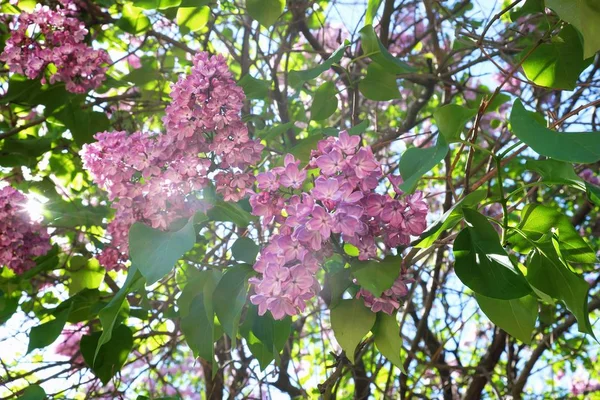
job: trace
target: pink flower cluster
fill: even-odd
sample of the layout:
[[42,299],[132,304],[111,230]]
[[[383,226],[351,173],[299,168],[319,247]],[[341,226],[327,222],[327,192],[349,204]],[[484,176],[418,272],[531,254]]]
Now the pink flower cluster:
[[[411,235],[420,235],[426,227],[427,206],[420,192],[398,199],[401,192],[397,187],[399,176],[387,176],[397,192],[395,197],[374,192],[383,176],[381,165],[375,158],[370,148],[361,146],[360,137],[341,132],[338,138],[330,137],[318,143],[317,150],[313,150],[308,166],[301,168],[299,163],[290,153],[285,157],[284,165],[257,175],[258,191],[249,198],[254,214],[261,217],[264,225],[279,230],[268,246],[263,249],[253,269],[263,275],[252,280],[255,292],[250,301],[257,306],[261,315],[269,310],[277,320],[287,315],[294,315],[305,308],[307,300],[317,294],[320,288],[315,276],[322,259],[332,253],[333,249],[341,249],[342,241],[353,245],[359,250],[359,260],[374,259],[378,254],[377,241],[388,250],[409,243]],[[320,176],[310,183],[306,182],[307,169],[319,168]],[[398,281],[386,297],[393,298],[401,292],[402,281]],[[373,304],[373,300],[363,293],[366,303],[370,308]],[[380,310],[390,311],[389,307],[382,306]],[[304,189],[309,185],[313,186],[308,190]]]
[[356,295],[357,298],[363,298],[364,304],[374,312],[378,312],[382,311],[391,315],[394,311],[400,307],[400,300],[407,295],[409,291],[407,284],[412,282],[412,279],[408,279],[401,276],[394,282],[391,288],[383,292],[379,297],[375,297],[372,293],[365,289],[361,288]]
[[172,103],[167,107],[164,119],[167,133],[151,135],[143,133],[109,132],[98,133],[95,137],[97,142],[84,146],[81,154],[85,167],[98,185],[107,191],[116,213],[114,220],[109,224],[108,231],[112,240],[99,257],[100,262],[106,267],[111,269],[120,267],[127,258],[128,230],[132,223],[140,221],[158,229],[167,229],[174,220],[189,217],[199,210],[206,210],[207,205],[198,196],[198,191],[204,188],[214,179],[217,192],[222,194],[226,201],[237,201],[244,197],[254,182],[254,177],[243,170],[260,159],[263,146],[256,140],[249,139],[247,127],[241,121],[240,111],[244,97],[243,91],[236,85],[223,56],[210,57],[205,53],[198,53],[194,59],[191,74],[180,79],[171,90]]
[[47,231],[40,225],[39,221],[34,221],[23,206],[27,203],[27,198],[19,191],[9,186],[0,189],[0,266],[6,266],[18,275],[32,268],[36,265],[32,258],[46,254],[51,248]]
[[[74,6],[69,0],[62,0],[63,7],[58,7],[54,10],[38,4],[33,12],[20,14],[11,30],[11,36],[7,41],[3,52],[0,56],[0,61],[5,61],[11,72],[22,74],[31,79],[36,79],[45,71],[48,76],[50,83],[65,82],[67,90],[74,93],[85,93],[89,90],[97,88],[105,79],[106,65],[111,62],[107,52],[103,50],[94,50],[83,41],[88,32],[83,23],[73,16],[75,13]],[[42,76],[42,82],[46,82],[46,76]]]

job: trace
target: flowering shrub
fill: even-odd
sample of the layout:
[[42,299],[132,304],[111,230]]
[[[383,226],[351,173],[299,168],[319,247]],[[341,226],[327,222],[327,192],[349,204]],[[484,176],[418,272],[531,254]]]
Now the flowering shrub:
[[[258,306],[260,316],[269,310],[277,320],[304,310],[307,301],[317,294],[321,288],[314,277],[324,256],[342,248],[345,242],[354,246],[359,250],[358,260],[376,259],[378,252],[377,241],[385,246],[383,253],[389,253],[392,249],[409,243],[410,235],[419,236],[426,227],[427,206],[420,192],[399,199],[402,193],[397,187],[399,176],[388,176],[389,181],[396,193],[395,197],[375,192],[384,176],[381,166],[368,146],[361,146],[361,138],[342,131],[338,138],[330,137],[319,142],[316,150],[312,150],[310,162],[304,167],[290,154],[286,154],[283,166],[258,174],[257,179],[259,191],[251,196],[250,201],[255,215],[262,217],[263,225],[279,231],[263,250],[253,268],[263,276],[252,280],[256,293],[251,298],[252,303]],[[363,297],[366,305],[376,312],[383,310],[390,314],[399,307],[398,298],[407,294],[405,283],[400,278],[387,292],[372,294],[363,289],[356,296]],[[308,171],[317,168],[320,176],[311,182],[306,182]]]
[[[598,112],[599,42],[590,27],[600,26],[600,11],[588,1],[566,2],[557,0],[497,2],[368,0],[363,2],[258,0],[207,1],[171,0],[4,0],[0,8],[0,398],[188,399],[351,398],[529,398],[592,397],[599,392],[600,373],[592,368],[598,356],[600,204]],[[550,389],[535,382],[553,382]]]
[[208,185],[213,175],[217,192],[223,194],[225,201],[237,201],[246,195],[254,180],[253,175],[243,172],[247,167],[259,160],[263,146],[256,140],[249,139],[247,127],[241,122],[240,110],[244,95],[241,89],[234,82],[225,60],[222,56],[209,57],[207,53],[198,53],[194,58],[194,65],[189,75],[182,77],[173,86],[171,94],[172,101],[166,109],[164,120],[166,133],[156,134],[137,132],[130,134],[124,131],[99,133],[94,136],[97,142],[83,146],[81,154],[84,165],[98,185],[107,191],[116,213],[114,220],[109,224],[108,231],[111,236],[111,243],[103,251],[99,259],[108,269],[121,268],[127,257],[129,228],[136,220],[145,223],[154,228],[165,230],[177,219],[188,218],[199,210],[206,210],[207,205],[199,196],[199,191]]
[[41,256],[47,253],[51,247],[47,231],[40,225],[40,221],[34,220],[24,207],[28,199],[20,192],[8,185],[0,189],[0,266],[6,266],[17,274],[21,274],[35,266],[33,258]]
[[55,9],[37,4],[35,10],[31,13],[21,13],[13,24],[10,37],[6,42],[4,50],[0,56],[0,61],[4,61],[12,72],[22,74],[32,79],[42,76],[42,83],[48,79],[49,83],[64,82],[68,91],[74,93],[86,93],[91,89],[95,89],[105,80],[106,64],[111,63],[107,52],[103,50],[95,50],[86,44],[84,40],[88,32],[84,24],[75,17],[77,8],[71,0],[61,0],[61,5]]

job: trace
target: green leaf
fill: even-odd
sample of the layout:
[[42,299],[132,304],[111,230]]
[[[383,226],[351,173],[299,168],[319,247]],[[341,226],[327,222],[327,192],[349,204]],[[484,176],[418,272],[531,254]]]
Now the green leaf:
[[100,285],[104,278],[106,270],[100,265],[99,261],[95,258],[88,259],[82,256],[74,256],[69,261],[69,267],[71,279],[71,282],[69,286],[69,294],[72,295],[84,289],[97,289]]
[[190,31],[195,32],[205,27],[210,17],[210,8],[205,6],[203,7],[179,7],[177,12],[176,19],[177,24],[181,27],[188,28]]
[[271,126],[259,131],[256,131],[256,136],[267,142],[271,142],[275,140],[281,136],[285,133],[290,129],[294,129],[295,127],[293,122],[289,122],[284,124],[279,124]]
[[333,81],[325,81],[315,92],[313,98],[313,102],[310,109],[311,115],[311,120],[317,121],[326,119],[332,115],[337,110],[338,106],[337,90]]
[[31,104],[32,105],[36,103],[36,99],[42,92],[42,87],[40,81],[36,79],[29,79],[21,75],[12,75],[8,82],[8,87],[5,95],[0,98],[0,104],[7,104],[11,102]]
[[600,187],[592,184],[588,182],[586,182],[586,192],[589,200],[593,203],[597,205],[600,205]]
[[366,334],[370,331],[374,324],[376,319],[376,314],[366,307],[361,299],[350,299],[346,300],[342,300],[335,308],[331,309],[331,324],[336,340],[345,352],[348,359],[354,364],[354,356],[356,348]]
[[585,181],[578,175],[575,172],[572,164],[556,160],[548,159],[544,160],[527,160],[526,165],[528,169],[536,172],[543,178],[543,182],[550,184],[564,184],[582,191],[586,191]]
[[436,241],[443,232],[454,227],[463,217],[463,207],[475,207],[487,197],[487,190],[478,190],[469,194],[457,202],[436,222],[427,228],[425,232],[421,236],[422,239],[414,246],[421,248],[428,248]]
[[[202,357],[204,360],[212,362],[214,368],[214,342],[217,338],[215,332],[216,332],[214,323],[215,317],[213,297],[217,286],[222,276],[220,271],[203,271],[198,273],[197,279],[194,284],[188,283],[185,287],[184,292],[177,302],[181,319],[181,329],[185,337],[186,341],[196,356]],[[190,292],[191,296],[183,296]],[[191,297],[191,301],[185,299]]]
[[59,305],[55,311],[55,313],[64,309],[68,309],[72,303],[72,307],[67,320],[70,323],[75,323],[92,320],[96,318],[101,308],[107,304],[100,300],[100,292],[96,289],[84,289],[73,296],[72,296],[67,300]]
[[[95,376],[99,378],[105,386],[116,373],[120,371],[133,347],[133,334],[131,329],[125,325],[121,324],[115,328],[112,333],[110,341],[103,345],[100,345],[101,333],[97,332],[90,335],[84,335],[81,339],[80,345],[81,353],[86,363],[92,370]],[[95,356],[93,351],[98,347],[99,351]]]
[[137,34],[147,30],[151,27],[151,23],[149,19],[144,14],[142,8],[136,7],[131,3],[128,3],[124,5],[121,18],[118,22],[117,25],[126,32],[133,34]]
[[544,0],[527,0],[524,5],[519,8],[515,11],[511,12],[510,17],[511,17],[511,21],[515,21],[519,18],[525,15],[535,13],[539,13],[544,12],[545,7],[544,4]]
[[517,299],[504,300],[487,297],[480,294],[475,294],[475,297],[480,307],[487,317],[496,325],[512,336],[527,344],[530,344],[538,313],[538,304],[536,298],[530,295],[525,296]]
[[52,149],[52,141],[47,138],[30,138],[24,139],[8,138],[2,140],[0,143],[1,147],[0,152],[0,165],[4,167],[21,167],[19,166],[33,167],[37,165],[40,156]]
[[574,172],[573,164],[550,159],[545,160],[527,160],[526,165],[527,168],[536,172],[541,176],[544,183],[551,184],[562,184],[567,185],[578,190],[585,191],[590,202],[600,205],[600,188],[590,183],[585,181],[578,175]]
[[[304,139],[300,140],[291,148],[287,152],[293,155],[297,159],[301,161],[301,165],[306,165],[310,159],[310,155],[312,150],[316,148],[318,142],[323,139],[323,135],[319,134],[313,134]],[[283,162],[283,157],[280,161]]]
[[534,112],[530,112],[525,109],[521,101],[518,98],[514,103],[510,118],[513,133],[522,141],[528,145],[538,154],[553,158],[558,160],[575,163],[593,163],[600,160],[600,136],[597,132],[565,133],[556,132],[540,124],[536,117]]
[[268,97],[270,88],[271,86],[271,82],[265,80],[257,79],[247,74],[239,80],[238,85],[242,87],[247,98],[252,99],[263,99]]
[[577,32],[571,25],[567,25],[551,43],[542,44],[537,47],[530,53],[531,49],[525,49],[521,56],[529,55],[523,62],[522,66],[526,76],[537,85],[550,88],[557,89],[573,90],[576,86],[579,76],[590,63],[591,59],[583,60],[583,50],[579,36]]
[[368,99],[378,101],[386,101],[400,98],[401,96],[398,87],[396,75],[387,72],[386,68],[376,63],[371,63],[368,67],[366,77],[359,82],[359,91]]
[[366,119],[364,120],[358,124],[347,130],[348,135],[359,135],[365,132],[366,130],[369,126],[369,121],[370,120]]
[[245,262],[249,264],[254,264],[259,251],[259,247],[252,239],[245,237],[239,237],[236,241],[231,248],[233,256],[235,260]]
[[246,227],[251,221],[255,219],[249,212],[241,208],[239,204],[230,202],[218,201],[207,213],[208,218],[212,221],[219,221],[232,222],[239,227]]
[[81,109],[81,105],[77,103],[70,103],[56,114],[56,118],[65,125],[66,128],[70,130],[76,143],[80,146],[94,141],[93,137],[97,132],[101,132],[108,129],[110,123],[105,113]]
[[316,78],[335,64],[339,63],[344,54],[345,50],[350,44],[348,40],[345,40],[343,44],[325,61],[319,65],[313,68],[305,70],[293,70],[289,72],[288,79],[289,85],[294,88],[297,88],[306,82]]
[[455,273],[464,284],[475,292],[490,297],[500,299],[513,299],[522,297],[530,293],[531,289],[522,275],[514,266],[500,243],[498,235],[486,217],[474,210],[464,207],[463,212],[468,226],[461,231],[454,241],[453,251],[455,258]]
[[57,314],[53,320],[32,328],[29,335],[29,342],[27,352],[28,353],[35,349],[43,348],[53,343],[60,335],[66,322],[72,307],[72,306],[68,309],[64,310]]
[[0,297],[0,326],[9,320],[16,311],[18,307],[19,303],[19,297],[8,297],[6,293],[2,293],[2,297]]
[[148,285],[155,283],[169,273],[173,269],[176,262],[187,252],[194,246],[196,235],[193,218],[190,218],[184,227],[177,231],[164,232],[150,227],[142,223],[137,222],[132,225],[129,232],[129,252],[132,265],[138,266],[137,267],[145,278]]
[[375,32],[372,25],[367,25],[362,28],[360,32],[362,47],[364,54],[369,56],[372,60],[386,69],[388,73],[395,74],[414,72],[417,70],[401,61],[389,53],[380,41]]
[[267,28],[273,25],[283,12],[285,7],[285,0],[246,0],[246,7],[248,14],[262,25]]
[[527,279],[532,286],[552,297],[563,301],[568,309],[573,313],[578,322],[579,332],[593,334],[589,319],[589,315],[587,307],[587,298],[589,287],[588,283],[581,277],[572,272],[568,265],[561,259],[560,254],[557,250],[557,244],[554,240],[550,241],[546,240],[545,242],[539,243],[532,256],[527,266]]
[[261,370],[264,370],[274,359],[279,357],[279,353],[283,348],[290,335],[291,329],[291,318],[287,317],[282,320],[276,321],[268,314],[261,316],[258,315],[256,306],[249,304],[245,319],[240,328],[240,332],[245,339],[248,346],[254,357],[258,360]]
[[274,360],[274,356],[272,346],[268,347],[258,339],[252,331],[252,327],[256,318],[258,318],[257,310],[256,306],[250,304],[244,321],[240,328],[240,332],[245,339],[247,345],[255,359],[259,362],[260,368],[264,371],[267,366]]
[[400,335],[400,330],[399,325],[395,317],[382,312],[379,312],[374,326],[372,330],[376,347],[381,353],[385,357],[403,372],[406,373],[404,369],[400,354],[402,350],[402,339]]
[[291,318],[287,316],[281,320],[274,320],[270,313],[268,313],[262,316],[257,315],[254,319],[252,327],[252,331],[257,338],[266,346],[271,349],[276,359],[278,359],[280,353],[283,349],[291,333]]
[[368,0],[366,13],[365,18],[365,25],[372,25],[373,23],[374,18],[376,15],[382,1],[383,0]]
[[[561,253],[568,262],[595,264],[597,260],[595,253],[593,250],[580,235],[570,222],[569,218],[552,208],[537,204],[527,204],[521,212],[521,221],[518,228],[521,232],[525,233],[531,241],[538,241],[545,235],[557,230],[559,244]],[[514,250],[523,253],[527,253],[533,247],[530,241],[525,239],[520,235],[515,233],[509,236],[509,241],[512,245]]]
[[350,269],[344,268],[336,271],[326,272],[324,284],[320,296],[329,308],[334,308],[342,299],[343,294],[352,283],[350,275]]
[[391,287],[400,274],[401,260],[401,256],[387,256],[383,261],[379,262],[374,260],[368,261],[358,261],[354,263],[351,268],[352,274],[357,280],[360,286],[372,293],[374,296],[379,297],[383,292]]
[[213,300],[215,312],[223,329],[232,340],[232,347],[234,349],[242,310],[246,302],[247,294],[249,285],[247,280],[256,273],[250,265],[239,265],[227,269],[223,277],[219,282],[213,294]]
[[181,329],[190,348],[196,356],[203,358],[206,361],[212,362],[214,351],[214,319],[206,316],[212,311],[205,301],[202,293],[201,293],[193,298],[191,304],[188,315],[185,317],[181,318]]
[[18,398],[18,400],[43,400],[47,398],[46,392],[44,390],[41,386],[37,385],[31,385],[26,388]]
[[143,8],[149,10],[159,9],[160,10],[177,7],[181,4],[181,0],[136,0],[135,3],[137,7]]
[[583,57],[586,59],[593,56],[600,48],[600,9],[593,0],[545,0],[545,6],[552,9],[558,14],[560,18],[573,25],[577,28],[582,35],[584,40],[584,50]]
[[128,304],[126,300],[127,295],[143,286],[145,281],[139,270],[134,266],[129,268],[127,277],[123,286],[103,309],[99,311],[99,317],[103,330],[98,342],[95,353],[94,359],[97,359],[102,345],[108,343],[111,339],[113,330],[119,315],[124,307],[128,307]]
[[437,142],[435,146],[427,148],[419,148],[413,147],[406,150],[402,155],[399,162],[399,170],[404,182],[398,187],[405,192],[412,192],[416,186],[420,178],[438,164],[445,157],[448,152],[448,146],[445,140],[442,136],[438,135]]
[[80,226],[102,225],[102,220],[110,216],[111,212],[110,208],[103,206],[98,206],[84,205],[80,199],[74,199],[68,202],[58,198],[50,201],[44,204],[44,216],[46,221],[53,226],[65,228],[72,228]]
[[477,113],[477,109],[472,109],[453,104],[449,104],[435,110],[433,114],[434,117],[440,132],[449,144],[460,140],[460,135],[468,121],[472,119]]

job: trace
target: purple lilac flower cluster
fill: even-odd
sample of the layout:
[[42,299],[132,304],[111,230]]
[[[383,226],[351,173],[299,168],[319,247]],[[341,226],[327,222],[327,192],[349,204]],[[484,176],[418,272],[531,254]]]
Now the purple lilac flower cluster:
[[111,245],[106,246],[99,258],[100,262],[109,269],[120,268],[127,257],[128,229],[134,222],[140,221],[158,229],[167,229],[176,218],[189,217],[199,210],[206,210],[206,205],[196,194],[214,178],[217,192],[221,193],[226,201],[237,201],[244,197],[254,182],[254,176],[243,170],[260,159],[263,147],[258,141],[249,139],[247,128],[241,120],[240,112],[244,96],[243,91],[235,83],[223,56],[209,57],[207,53],[198,53],[194,58],[191,74],[182,78],[173,86],[171,94],[172,102],[168,107],[163,121],[166,127],[166,133],[153,135],[143,133],[109,132],[98,133],[95,137],[97,142],[84,146],[81,154],[85,167],[99,186],[106,190],[117,211],[114,220],[109,224],[108,231],[112,238]]
[[[11,28],[11,34],[0,57],[0,61],[4,61],[12,72],[22,74],[31,79],[37,79],[45,70],[50,83],[65,82],[67,90],[74,93],[85,93],[89,90],[97,88],[105,79],[106,65],[111,62],[107,52],[103,50],[95,50],[83,42],[88,32],[83,23],[75,17],[77,7],[69,0],[61,0],[62,6],[53,10],[48,7],[38,4],[32,13],[23,12],[19,15]],[[46,83],[46,76],[42,76],[42,82]]]
[[32,220],[31,216],[23,206],[27,203],[27,198],[19,191],[9,186],[6,186],[0,189],[0,266],[6,266],[18,275],[32,268],[36,265],[32,258],[46,254],[51,248],[47,231],[40,226],[40,221]]
[[600,186],[600,176],[596,175],[591,169],[587,168],[586,167],[579,175],[582,179],[591,184],[598,186]]
[[[289,154],[285,157],[284,165],[258,175],[256,180],[259,191],[251,195],[250,202],[254,214],[263,218],[261,223],[279,231],[261,252],[254,268],[262,276],[251,279],[255,292],[250,301],[257,306],[262,316],[268,309],[276,320],[288,315],[294,315],[306,308],[306,302],[317,294],[320,288],[315,276],[323,259],[333,253],[334,248],[341,248],[342,241],[358,248],[360,261],[376,258],[378,253],[377,241],[388,251],[392,248],[408,244],[412,235],[420,235],[425,229],[428,209],[421,192],[399,198],[402,193],[398,188],[399,176],[387,176],[395,189],[396,196],[374,193],[384,175],[369,146],[361,146],[360,137],[350,135],[344,131],[336,138],[330,137],[318,143],[317,150],[313,150],[309,164],[302,169],[299,161]],[[375,311],[391,312],[399,307],[398,298],[406,293],[405,280],[401,276],[392,288],[376,297],[362,288],[358,295]],[[307,181],[307,169],[320,169],[320,175],[311,183]]]

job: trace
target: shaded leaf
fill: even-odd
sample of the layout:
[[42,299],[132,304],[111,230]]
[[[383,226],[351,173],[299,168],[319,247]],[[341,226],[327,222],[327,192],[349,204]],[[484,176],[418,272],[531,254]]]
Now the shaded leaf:
[[289,85],[294,88],[301,86],[305,82],[317,78],[321,74],[332,67],[335,64],[339,63],[344,54],[345,49],[350,45],[349,41],[345,40],[343,44],[326,60],[316,67],[305,70],[293,70],[289,72],[288,79]]
[[545,0],[545,6],[550,8],[558,14],[560,18],[575,26],[579,30],[583,37],[584,41],[584,52],[583,57],[586,58],[592,57],[600,48],[600,9],[593,0],[573,0],[569,1],[561,0]]
[[32,328],[29,335],[29,342],[27,352],[28,353],[35,349],[43,348],[53,343],[60,335],[66,322],[72,307],[72,306],[68,309],[64,310],[57,314],[54,319],[50,321]]
[[468,121],[472,119],[477,113],[477,109],[473,109],[453,104],[449,104],[435,110],[433,114],[437,125],[440,132],[444,137],[448,143],[452,143],[460,139],[460,135]]
[[239,204],[229,202],[219,201],[206,213],[210,221],[219,221],[232,222],[240,227],[246,227],[251,221],[255,219],[250,213],[242,208]]
[[125,297],[130,293],[144,286],[144,278],[136,267],[134,266],[129,268],[127,277],[122,287],[102,310],[99,311],[99,317],[103,330],[99,339],[98,339],[94,357],[96,359],[100,351],[102,345],[108,343],[111,339],[113,330],[120,312],[125,307],[129,308]]
[[561,259],[560,255],[557,251],[557,243],[553,240],[551,241],[547,240],[539,243],[527,265],[527,279],[532,286],[552,297],[564,302],[566,306],[573,314],[576,318],[578,322],[579,332],[593,334],[589,319],[589,315],[587,305],[587,297],[589,286],[587,282],[581,277],[572,272],[567,264]]
[[400,335],[400,328],[395,316],[380,312],[379,312],[374,326],[372,330],[376,347],[387,359],[404,372],[404,369],[400,354],[402,350],[402,339]]
[[271,82],[265,80],[257,79],[247,74],[239,80],[238,85],[242,87],[247,98],[252,99],[263,99],[268,97],[271,84]]
[[337,110],[338,106],[337,90],[333,81],[326,81],[315,91],[310,111],[311,115],[311,120],[317,121],[326,119],[332,115]]
[[550,88],[571,90],[575,88],[580,74],[591,63],[591,59],[583,60],[583,50],[581,42],[577,32],[571,25],[567,25],[560,33],[557,37],[554,37],[552,43],[541,44],[530,53],[531,49],[525,49],[523,55],[528,55],[522,64],[526,77],[538,85]]
[[550,234],[553,230],[557,231],[559,244],[561,253],[567,261],[579,263],[588,263],[592,264],[597,262],[596,254],[593,250],[580,235],[571,223],[568,217],[550,207],[537,204],[527,204],[521,212],[521,221],[518,227],[521,232],[525,233],[530,240],[527,240],[517,233],[512,234],[508,238],[513,247],[513,249],[522,253],[526,253],[534,247],[530,241],[536,241],[540,240],[545,235]]
[[528,295],[518,299],[504,300],[487,297],[480,294],[475,294],[475,297],[480,307],[485,314],[492,322],[512,336],[527,344],[531,344],[531,339],[538,313],[538,304],[535,297]]
[[359,91],[368,99],[378,101],[384,101],[401,98],[395,74],[388,73],[384,67],[376,63],[371,63],[368,67],[366,77],[359,82]]
[[250,265],[240,265],[228,268],[214,291],[213,298],[215,312],[223,329],[232,340],[232,348],[235,347],[236,338],[240,319],[243,307],[246,303],[248,288],[248,279],[256,273],[254,271]]
[[338,343],[345,352],[348,359],[354,364],[354,354],[357,346],[371,329],[376,319],[376,314],[366,307],[362,299],[350,299],[343,300],[335,307],[331,311],[331,325],[336,339]]
[[155,229],[139,222],[134,223],[129,230],[129,253],[132,264],[136,266],[145,278],[149,286],[161,279],[173,269],[175,264],[187,251],[191,250],[195,243],[196,235],[193,218],[190,218],[188,222],[179,230],[166,232]]
[[521,101],[518,98],[514,103],[510,118],[513,134],[539,154],[559,160],[575,163],[592,163],[600,160],[600,136],[597,132],[581,133],[570,132],[568,133],[563,133],[552,130],[540,124],[534,112],[530,112],[525,109]]
[[455,258],[455,263],[454,267],[456,274],[463,283],[475,292],[490,297],[500,299],[513,299],[522,297],[532,292],[523,275],[515,268],[501,244],[497,233],[485,217],[476,211],[464,207],[463,212],[468,226],[461,231],[454,241],[453,251]]
[[[121,324],[115,328],[109,341],[103,345],[99,345],[101,336],[100,332],[82,336],[80,344],[81,353],[87,365],[91,368],[94,375],[100,379],[102,383],[106,385],[115,374],[120,371],[133,347],[133,334],[131,329],[125,325]],[[95,356],[94,351],[97,347],[99,350]]]
[[249,264],[254,264],[259,251],[259,247],[252,239],[245,237],[239,237],[234,243],[231,248],[232,254],[235,260],[245,262]]
[[374,296],[378,297],[386,290],[392,287],[393,283],[399,276],[401,264],[401,256],[387,256],[383,261],[379,262],[374,260],[368,261],[358,261],[352,264],[351,270],[353,275],[357,280],[360,286],[372,293]]
[[391,74],[397,74],[417,71],[415,69],[392,55],[382,44],[376,34],[372,25],[367,25],[360,30],[361,43],[364,54],[369,56],[372,60],[381,66]]
[[267,28],[273,25],[283,12],[285,7],[285,0],[246,0],[246,7],[248,14],[262,25]]
[[445,140],[442,136],[438,135],[437,142],[435,146],[427,148],[421,148],[413,147],[406,150],[401,156],[399,163],[399,171],[404,182],[398,187],[405,192],[412,192],[416,186],[420,178],[438,164],[445,157],[448,152],[448,146]]
[[542,177],[544,182],[550,184],[562,184],[570,186],[582,191],[586,191],[585,181],[578,175],[575,172],[572,164],[556,160],[548,159],[543,160],[527,160],[526,165],[527,168],[536,172]]
[[18,398],[18,400],[43,400],[47,398],[46,392],[44,390],[41,386],[37,385],[31,385],[26,388]]
[[422,239],[414,246],[421,248],[426,248],[431,246],[439,237],[443,232],[454,227],[463,217],[463,207],[475,207],[488,196],[486,190],[478,190],[469,194],[457,202],[437,221],[426,229],[426,231],[421,236]]

